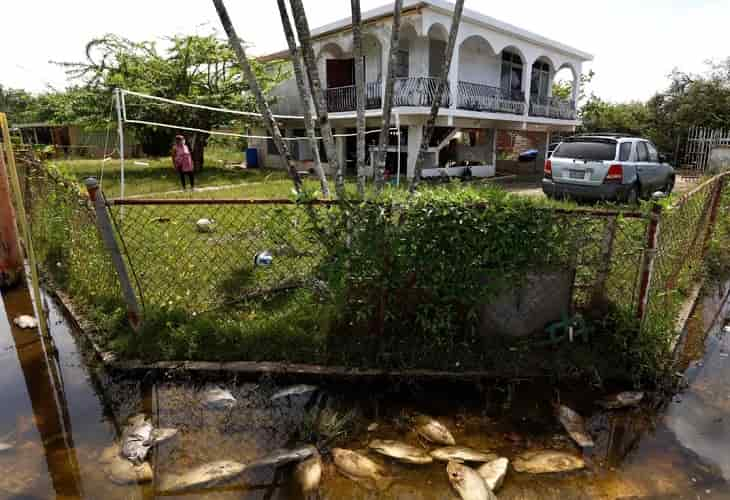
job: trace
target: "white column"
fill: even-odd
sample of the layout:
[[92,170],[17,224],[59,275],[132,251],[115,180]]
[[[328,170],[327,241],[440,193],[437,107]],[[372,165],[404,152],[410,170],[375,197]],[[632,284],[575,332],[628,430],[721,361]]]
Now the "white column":
[[451,104],[450,108],[454,110],[458,108],[458,92],[460,52],[461,44],[457,43],[455,47],[450,69],[449,79],[451,96]]
[[525,94],[525,110],[524,115],[525,117],[529,116],[531,88],[532,80],[532,66],[535,61],[524,61],[523,74],[523,87]]
[[[345,153],[346,146],[346,142],[344,137],[336,137],[335,140],[338,162],[341,165],[346,166],[345,159],[346,161],[346,151]],[[346,130],[342,129],[335,129],[334,134],[344,134]],[[330,163],[330,173],[334,174],[333,168]],[[345,171],[346,174],[346,167]]]
[[422,123],[417,125],[410,125],[408,128],[408,155],[407,176],[410,180],[415,176],[416,165],[423,137],[423,127]]

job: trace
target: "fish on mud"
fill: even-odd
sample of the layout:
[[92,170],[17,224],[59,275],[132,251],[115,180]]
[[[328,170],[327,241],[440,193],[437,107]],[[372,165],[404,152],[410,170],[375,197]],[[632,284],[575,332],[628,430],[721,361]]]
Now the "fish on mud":
[[638,406],[643,400],[645,396],[645,392],[623,392],[618,394],[610,396],[599,401],[598,404],[603,408],[611,410],[628,408]]
[[13,321],[16,326],[21,329],[33,329],[37,328],[39,324],[38,320],[34,317],[27,315],[23,315],[16,317]]
[[161,428],[152,430],[151,439],[153,445],[157,445],[168,441],[176,437],[178,433],[178,429]]
[[493,453],[480,451],[461,446],[450,446],[433,450],[429,453],[433,458],[440,461],[469,462],[475,462],[484,463],[496,460],[499,457]]
[[322,460],[320,455],[317,453],[296,465],[294,476],[305,498],[316,493],[319,489],[321,481],[323,469]]
[[301,384],[289,387],[276,392],[271,396],[270,401],[275,401],[280,399],[306,395],[311,395],[319,389],[317,386]]
[[569,472],[585,468],[585,463],[583,459],[574,455],[568,453],[555,451],[537,451],[533,452],[527,452],[514,459],[512,464],[515,471],[534,474],[539,474]]
[[280,449],[273,452],[260,459],[254,461],[249,464],[247,468],[255,468],[268,466],[275,467],[279,467],[290,463],[303,461],[318,454],[317,450],[314,446],[309,445],[294,449]]
[[180,475],[171,475],[162,477],[159,488],[160,492],[164,494],[177,493],[217,486],[234,479],[242,474],[246,468],[244,464],[231,461],[218,461],[200,466]]
[[417,415],[414,420],[415,426],[414,430],[419,436],[432,443],[448,446],[452,446],[455,445],[455,440],[452,434],[445,426],[436,420],[428,416],[422,415]]
[[0,442],[0,453],[2,452],[6,452],[11,450],[14,449],[15,446],[13,444],[4,442]]
[[401,462],[412,464],[428,464],[433,462],[433,458],[426,452],[420,448],[400,442],[391,440],[373,440],[369,445],[370,449],[378,453]]
[[447,466],[447,472],[449,480],[453,488],[459,495],[462,500],[495,500],[497,498],[489,488],[484,480],[475,470],[457,462],[449,462]]
[[367,457],[353,451],[339,448],[333,448],[332,453],[333,461],[338,471],[346,477],[354,481],[363,483],[368,488],[374,488],[383,491],[389,488],[392,483],[392,478],[387,477],[383,467]]
[[508,471],[509,461],[507,458],[500,458],[485,464],[477,470],[478,474],[483,478],[486,483],[488,488],[493,492],[496,492],[503,484]]
[[147,421],[142,421],[134,425],[130,426],[126,428],[123,434],[121,455],[128,460],[138,464],[144,461],[153,443],[152,438],[153,427],[151,423]]
[[565,406],[560,406],[559,411],[559,420],[572,439],[580,446],[584,448],[589,448],[594,446],[594,442],[592,438],[588,433],[586,429],[584,419],[577,413],[571,409]]
[[203,403],[207,408],[217,410],[224,410],[233,408],[237,402],[237,401],[230,391],[218,387],[214,387],[206,392],[203,397]]

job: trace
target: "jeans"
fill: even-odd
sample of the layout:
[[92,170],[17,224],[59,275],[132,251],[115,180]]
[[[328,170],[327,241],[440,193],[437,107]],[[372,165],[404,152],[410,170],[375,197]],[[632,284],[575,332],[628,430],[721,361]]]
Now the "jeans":
[[187,189],[186,188],[186,176],[189,180],[191,188],[192,189],[194,189],[195,185],[195,183],[194,172],[184,172],[180,171],[179,173],[182,186],[183,190]]

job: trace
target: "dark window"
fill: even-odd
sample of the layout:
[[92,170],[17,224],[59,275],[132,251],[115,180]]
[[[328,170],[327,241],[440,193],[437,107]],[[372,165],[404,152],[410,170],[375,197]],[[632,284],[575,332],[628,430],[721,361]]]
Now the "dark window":
[[620,145],[620,152],[619,161],[626,162],[630,161],[632,148],[632,142],[625,142]]
[[397,52],[396,55],[395,78],[409,78],[409,48],[401,46]]
[[648,162],[649,160],[649,155],[647,146],[645,142],[640,142],[638,143],[637,144],[637,161],[640,162]]
[[501,86],[503,90],[510,92],[510,95],[514,95],[514,91],[518,92],[522,90],[522,79],[523,65],[519,55],[509,52],[504,52],[503,55],[501,82]]
[[435,78],[440,78],[445,60],[445,56],[447,45],[445,41],[430,39],[429,60],[429,76]]
[[612,141],[591,141],[587,140],[585,141],[563,142],[553,154],[553,158],[562,158],[583,160],[592,161],[611,161],[615,159],[616,155],[616,142]]

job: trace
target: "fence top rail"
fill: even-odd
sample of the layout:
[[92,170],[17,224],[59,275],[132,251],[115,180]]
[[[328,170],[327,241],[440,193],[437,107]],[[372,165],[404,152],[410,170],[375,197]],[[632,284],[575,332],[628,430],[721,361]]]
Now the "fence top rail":
[[676,208],[680,208],[691,198],[707,188],[708,186],[717,182],[726,177],[730,176],[730,171],[727,171],[708,179],[704,182],[690,191],[686,193],[670,207],[673,209]]
[[[247,206],[268,205],[293,206],[297,205],[308,206],[337,206],[342,203],[338,200],[328,200],[322,199],[299,202],[289,199],[199,199],[191,198],[179,199],[175,198],[163,199],[154,198],[146,199],[141,198],[125,199],[114,198],[106,200],[109,206],[207,206],[214,205]],[[648,219],[649,215],[640,211],[632,211],[583,208],[566,208],[568,209],[544,207],[539,209],[563,215],[610,217],[639,218]],[[473,203],[466,206],[476,209],[484,209],[488,208],[488,203]]]

